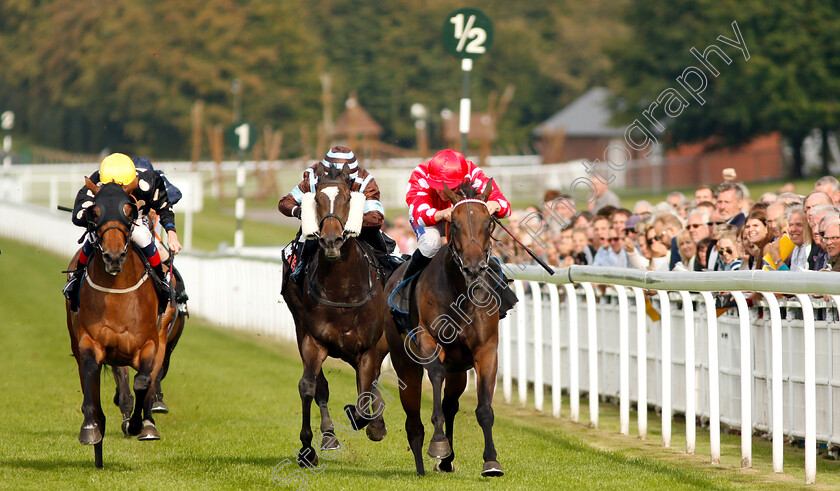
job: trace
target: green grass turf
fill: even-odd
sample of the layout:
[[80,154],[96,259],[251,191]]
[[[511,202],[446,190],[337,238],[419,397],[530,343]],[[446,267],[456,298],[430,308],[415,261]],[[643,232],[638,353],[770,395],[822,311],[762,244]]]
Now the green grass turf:
[[[289,343],[222,329],[198,318],[189,319],[163,388],[172,413],[156,417],[162,440],[153,443],[121,438],[118,409],[110,403],[114,382],[106,375],[102,393],[108,422],[104,444],[105,469],[93,468],[93,449],[78,444],[82,399],[75,361],[71,357],[60,290],[65,259],[0,238],[0,333],[4,350],[0,362],[0,489],[226,489],[275,488],[271,471],[286,459],[293,460],[299,446],[300,408],[297,385],[301,370],[297,352]],[[784,489],[800,486],[804,479],[802,450],[786,446],[786,475],[776,476],[770,469],[769,442],[754,438],[754,469],[740,470],[739,437],[724,435],[724,465],[710,466],[706,455],[687,456],[681,451],[683,426],[675,420],[672,449],[662,449],[659,443],[658,419],[650,412],[650,435],[647,441],[619,435],[617,408],[602,403],[599,429],[587,428],[587,401],[581,401],[581,424],[568,421],[568,399],[564,397],[563,419],[551,418],[549,406],[543,414],[503,403],[500,388],[496,400],[495,442],[506,476],[491,480],[480,478],[482,436],[474,415],[475,395],[471,389],[463,398],[455,429],[456,472],[448,476],[431,472],[433,461],[426,457],[427,478],[417,479],[403,429],[404,415],[396,399],[387,405],[385,416],[390,434],[380,443],[369,442],[362,431],[355,435],[339,434],[345,449],[332,460],[322,460],[323,473],[306,472],[309,489],[484,489],[490,486],[506,489],[562,489],[577,488],[634,489]],[[355,400],[353,373],[343,364],[330,360],[325,368],[332,392],[331,405],[336,420],[346,426],[339,409]],[[817,490],[840,486],[838,463],[819,459]],[[427,442],[431,434],[429,397],[425,398],[423,415]],[[708,454],[708,433],[698,429],[698,453]],[[394,397],[396,387],[388,381],[384,385]]]

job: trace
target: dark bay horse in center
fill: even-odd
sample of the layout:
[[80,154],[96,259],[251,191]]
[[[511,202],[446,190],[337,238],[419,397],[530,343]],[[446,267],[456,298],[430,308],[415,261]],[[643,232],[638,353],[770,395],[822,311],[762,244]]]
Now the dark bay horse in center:
[[339,445],[328,409],[329,389],[321,365],[328,356],[344,360],[355,369],[359,405],[345,405],[345,411],[354,430],[365,427],[369,438],[375,442],[384,438],[386,431],[382,413],[384,406],[377,385],[382,362],[388,351],[384,330],[385,314],[384,279],[368,246],[356,238],[361,231],[365,197],[362,192],[352,192],[353,178],[349,176],[349,170],[320,165],[316,171],[317,183],[314,192],[304,193],[301,204],[301,236],[313,240],[317,239],[317,252],[309,263],[300,284],[291,279],[288,265],[284,265],[284,285],[283,296],[294,318],[298,348],[303,364],[303,373],[299,386],[302,409],[301,447],[297,459],[300,466],[317,464],[318,457],[312,445],[313,434],[310,421],[311,404],[314,399],[320,411],[321,450],[337,449]]
[[[401,382],[400,398],[406,415],[405,428],[418,475],[425,475],[422,451],[424,440],[424,427],[420,417],[422,380],[425,367],[432,385],[433,399],[432,421],[434,429],[428,451],[430,457],[439,459],[434,470],[453,472],[453,421],[459,409],[459,399],[466,387],[468,370],[475,367],[477,378],[477,402],[476,417],[484,435],[483,476],[502,476],[504,471],[498,461],[492,434],[494,413],[491,405],[496,384],[499,311],[501,300],[498,291],[505,286],[500,271],[495,271],[491,259],[491,234],[495,224],[485,204],[493,187],[492,178],[481,194],[466,182],[460,186],[458,195],[445,186],[444,193],[452,205],[448,245],[443,246],[420,273],[409,302],[410,333],[399,333],[391,320],[385,329],[394,367]],[[390,277],[385,292],[390,295],[402,276],[404,265]]]

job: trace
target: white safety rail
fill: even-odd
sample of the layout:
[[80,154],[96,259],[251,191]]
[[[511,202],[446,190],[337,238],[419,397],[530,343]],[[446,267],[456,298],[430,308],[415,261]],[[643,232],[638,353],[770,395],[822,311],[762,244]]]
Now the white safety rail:
[[[220,326],[257,332],[264,335],[291,341],[296,338],[293,319],[281,296],[281,264],[276,261],[221,255],[198,255],[184,252],[175,259],[176,266],[182,275],[190,297],[189,304],[190,313],[204,318]],[[84,231],[70,222],[68,214],[58,216],[39,208],[0,201],[0,236],[29,244],[67,257],[67,263],[79,247],[77,241]],[[54,293],[57,300],[61,299],[61,289],[65,282],[64,275],[56,271],[55,290],[46,294]]]
[[[630,403],[639,400],[662,409],[662,444],[670,445],[672,412],[684,413],[688,422],[700,418],[709,422],[711,463],[720,463],[720,424],[752,428],[742,432],[741,465],[752,465],[751,435],[755,431],[773,436],[773,470],[781,473],[784,436],[805,440],[805,482],[815,481],[817,441],[840,446],[840,361],[840,315],[840,282],[835,274],[745,271],[721,273],[662,273],[579,266],[558,270],[552,277],[536,266],[507,265],[521,302],[500,325],[499,374],[504,399],[511,403],[516,382],[519,404],[528,405],[528,382],[535,386],[534,409],[546,410],[549,402],[553,416],[568,414],[572,421],[579,420],[579,395],[581,391],[619,399],[621,433],[630,434]],[[188,287],[190,312],[218,325],[257,332],[285,340],[294,340],[294,323],[280,296],[281,264],[275,260],[214,255],[197,255],[184,252],[175,259]],[[77,249],[81,230],[64,217],[34,207],[0,201],[0,235],[70,257]],[[737,305],[718,318],[711,292],[731,290]],[[687,424],[686,452],[706,452],[696,448],[694,425]],[[638,411],[636,429],[641,437],[647,436],[647,411]],[[598,397],[589,397],[591,425],[598,425]],[[747,298],[739,292],[761,292],[761,300],[748,308]],[[64,280],[57,270],[54,294],[59,301]],[[656,311],[662,318],[654,322],[646,311]],[[561,390],[568,390],[569,402],[562,401]],[[775,292],[795,295],[777,299]],[[545,389],[550,391],[550,402],[543,397]]]
[[[673,411],[686,415],[686,453],[693,454],[696,450],[696,417],[709,422],[711,463],[720,463],[720,424],[753,430],[741,432],[741,466],[752,466],[752,432],[771,435],[773,442],[773,470],[781,473],[784,437],[804,440],[806,484],[815,482],[817,441],[840,446],[840,364],[834,360],[840,356],[840,281],[832,273],[743,271],[722,273],[663,273],[580,266],[560,269],[552,277],[536,266],[507,265],[521,300],[511,315],[501,322],[500,374],[505,401],[512,402],[511,379],[520,385],[519,402],[524,404],[523,387],[532,380],[537,392],[567,389],[570,394],[569,419],[578,420],[577,395],[580,387],[590,387],[590,393],[619,399],[621,432],[629,434],[629,405],[640,400],[661,410],[662,444],[670,447]],[[718,316],[712,292],[730,291],[737,305]],[[511,326],[517,324],[541,318],[543,326],[511,336]],[[638,411],[638,434],[644,438],[647,432],[646,411]],[[552,301],[554,285],[565,285],[564,299]],[[590,397],[590,411],[597,411],[598,397]],[[566,409],[553,404],[552,414],[559,416]],[[597,426],[597,414],[590,416],[590,423]]]

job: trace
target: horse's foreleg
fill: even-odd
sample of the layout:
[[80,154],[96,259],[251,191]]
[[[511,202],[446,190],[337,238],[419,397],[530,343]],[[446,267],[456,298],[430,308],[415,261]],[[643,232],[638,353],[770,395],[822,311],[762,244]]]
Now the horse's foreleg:
[[101,366],[96,360],[95,355],[92,349],[80,349],[80,371],[82,378],[83,401],[82,408],[84,418],[79,437],[80,444],[89,445],[94,445],[95,455],[95,467],[103,468],[101,444],[104,432],[104,414],[101,409],[99,393],[99,379],[101,371]]
[[459,409],[459,399],[466,387],[467,379],[466,372],[454,372],[446,374],[444,392],[444,397],[442,403],[442,409],[445,420],[445,433],[450,445],[451,451],[450,455],[443,459],[437,464],[436,469],[445,472],[452,472],[453,468],[452,463],[455,458],[453,437],[454,431],[454,419]]
[[492,401],[495,387],[497,370],[497,357],[496,346],[487,346],[475,356],[476,364],[475,364],[477,379],[477,396],[478,402],[476,412],[477,420],[483,432],[485,443],[485,447],[483,455],[484,463],[482,476],[502,476],[504,473],[501,466],[497,460],[497,455],[493,440],[492,429],[494,422],[494,413],[492,407]]
[[451,447],[444,431],[444,424],[445,420],[442,408],[442,387],[446,373],[445,368],[439,358],[436,358],[425,365],[432,385],[433,399],[432,422],[434,426],[434,432],[427,452],[430,457],[438,459],[442,459],[450,455],[451,451]]
[[157,432],[151,410],[151,406],[153,395],[153,373],[157,346],[150,340],[141,350],[138,369],[133,384],[136,402],[134,411],[129,422],[128,430],[131,435],[138,435],[139,440],[156,440],[160,438]]
[[311,337],[306,336],[299,347],[304,367],[303,375],[299,382],[299,390],[302,406],[302,423],[300,438],[302,445],[297,460],[300,466],[312,467],[317,465],[318,457],[311,444],[313,436],[311,425],[311,404],[316,392],[317,376],[321,372],[322,364],[327,355],[326,350],[322,349]]
[[119,407],[123,418],[122,429],[125,437],[129,436],[127,431],[128,421],[131,416],[132,411],[134,407],[134,399],[129,382],[129,376],[128,367],[115,366],[111,368],[116,385],[114,403]]
[[341,447],[335,435],[333,423],[330,416],[328,407],[329,395],[329,386],[322,369],[318,375],[316,382],[315,394],[314,399],[320,410],[321,420],[320,430],[322,434],[320,444],[321,450],[335,450]]

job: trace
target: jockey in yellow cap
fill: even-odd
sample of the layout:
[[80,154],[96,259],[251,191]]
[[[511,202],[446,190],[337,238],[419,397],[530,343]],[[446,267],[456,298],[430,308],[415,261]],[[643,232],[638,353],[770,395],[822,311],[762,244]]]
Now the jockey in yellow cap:
[[[112,181],[123,186],[137,179],[139,183],[132,194],[139,206],[139,215],[131,234],[132,240],[141,250],[159,279],[165,281],[165,276],[158,251],[149,227],[143,223],[143,218],[151,209],[157,213],[162,227],[167,233],[167,244],[172,254],[177,254],[182,248],[177,235],[174,220],[175,216],[162,178],[154,171],[136,169],[133,160],[125,154],[113,153],[102,160],[99,170],[89,177],[93,182],[101,185]],[[71,303],[71,310],[75,311],[78,307],[78,288],[82,274],[94,252],[94,248],[90,234],[86,234],[79,256],[77,269],[69,274],[68,282],[63,291]],[[84,228],[88,226],[87,209],[93,205],[94,196],[84,185],[77,193],[72,218],[73,223]]]

